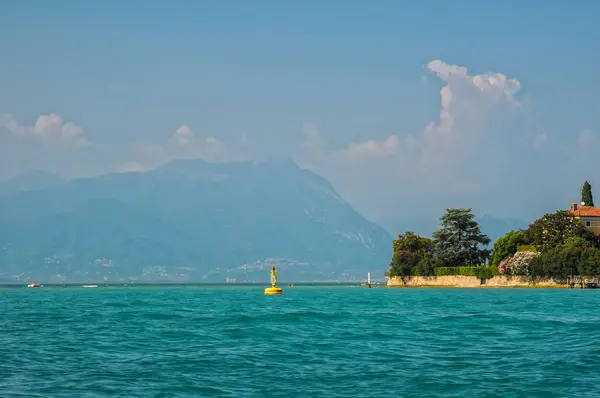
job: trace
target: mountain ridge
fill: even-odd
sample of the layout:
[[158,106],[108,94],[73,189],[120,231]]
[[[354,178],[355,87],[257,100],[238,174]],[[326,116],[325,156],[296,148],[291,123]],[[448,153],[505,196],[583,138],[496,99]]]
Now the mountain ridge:
[[278,159],[259,162],[211,163],[198,160],[177,160],[147,172],[116,173],[61,182],[41,189],[20,191],[0,190],[0,272],[4,279],[35,277],[36,272],[54,280],[115,280],[136,279],[215,281],[244,278],[264,280],[269,277],[259,273],[262,264],[270,261],[282,263],[282,275],[299,280],[357,278],[369,271],[386,270],[392,237],[381,227],[358,214],[350,204],[342,199],[329,181],[316,174],[298,167],[293,161]]

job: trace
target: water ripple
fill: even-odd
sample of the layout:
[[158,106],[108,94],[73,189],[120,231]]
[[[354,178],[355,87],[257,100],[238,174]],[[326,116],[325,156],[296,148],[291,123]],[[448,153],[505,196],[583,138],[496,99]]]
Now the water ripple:
[[96,397],[100,396],[147,397],[407,397],[599,397],[600,365],[600,291],[493,289],[355,289],[300,287],[286,290],[283,296],[264,296],[261,288],[231,288],[87,288],[0,289],[0,392],[6,397]]

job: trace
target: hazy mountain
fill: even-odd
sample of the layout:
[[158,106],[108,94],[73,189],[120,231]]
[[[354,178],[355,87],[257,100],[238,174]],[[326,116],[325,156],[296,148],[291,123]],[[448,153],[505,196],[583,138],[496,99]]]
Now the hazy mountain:
[[265,162],[214,164],[198,160],[176,161],[146,173],[121,173],[70,181],[65,181],[46,175],[27,176],[0,184],[0,279],[30,279],[79,281],[108,279],[114,281],[136,278],[143,280],[172,280],[223,281],[226,277],[252,281],[268,281],[268,268],[272,262],[280,265],[280,279],[286,280],[342,279],[346,277],[365,277],[368,271],[384,274],[391,254],[391,236],[381,227],[366,220],[338,195],[330,183],[317,175],[299,168],[292,160],[280,159]]
[[0,195],[4,195],[12,193],[16,193],[21,191],[38,190],[56,187],[66,183],[65,180],[53,174],[37,170],[31,170],[6,181],[0,182]]

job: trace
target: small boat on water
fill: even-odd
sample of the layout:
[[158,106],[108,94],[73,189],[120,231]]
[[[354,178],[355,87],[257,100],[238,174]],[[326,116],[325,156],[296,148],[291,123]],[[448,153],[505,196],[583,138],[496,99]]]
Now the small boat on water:
[[33,288],[40,287],[42,286],[38,283],[34,281],[30,284],[26,286],[29,288]]
[[83,288],[96,288],[99,286],[97,285],[82,285]]

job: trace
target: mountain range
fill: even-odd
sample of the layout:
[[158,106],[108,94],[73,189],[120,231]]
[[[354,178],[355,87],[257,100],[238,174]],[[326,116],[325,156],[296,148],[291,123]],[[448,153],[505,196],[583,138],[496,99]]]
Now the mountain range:
[[148,172],[113,173],[86,179],[65,180],[50,174],[33,171],[0,184],[0,281],[92,282],[167,281],[197,282],[248,281],[268,281],[270,264],[278,264],[281,281],[337,280],[364,279],[369,271],[383,275],[390,258],[392,238],[382,227],[365,219],[337,194],[331,183],[316,174],[300,168],[290,159],[276,159],[260,162],[210,163],[194,159],[171,162]]
[[[8,181],[0,182],[0,282],[39,280],[50,282],[127,282],[131,281],[174,282],[267,281],[270,264],[277,264],[283,281],[340,280],[364,279],[368,271],[376,277],[383,276],[391,256],[393,237],[385,229],[361,216],[336,191],[328,180],[297,166],[291,159],[281,158],[260,162],[211,163],[200,160],[177,160],[147,172],[113,173],[85,179],[68,180],[40,171],[30,171]],[[477,218],[484,232],[494,241],[510,230],[528,227],[526,221],[484,215]],[[437,219],[416,215],[398,221],[399,231],[411,230],[428,237],[437,227]]]

